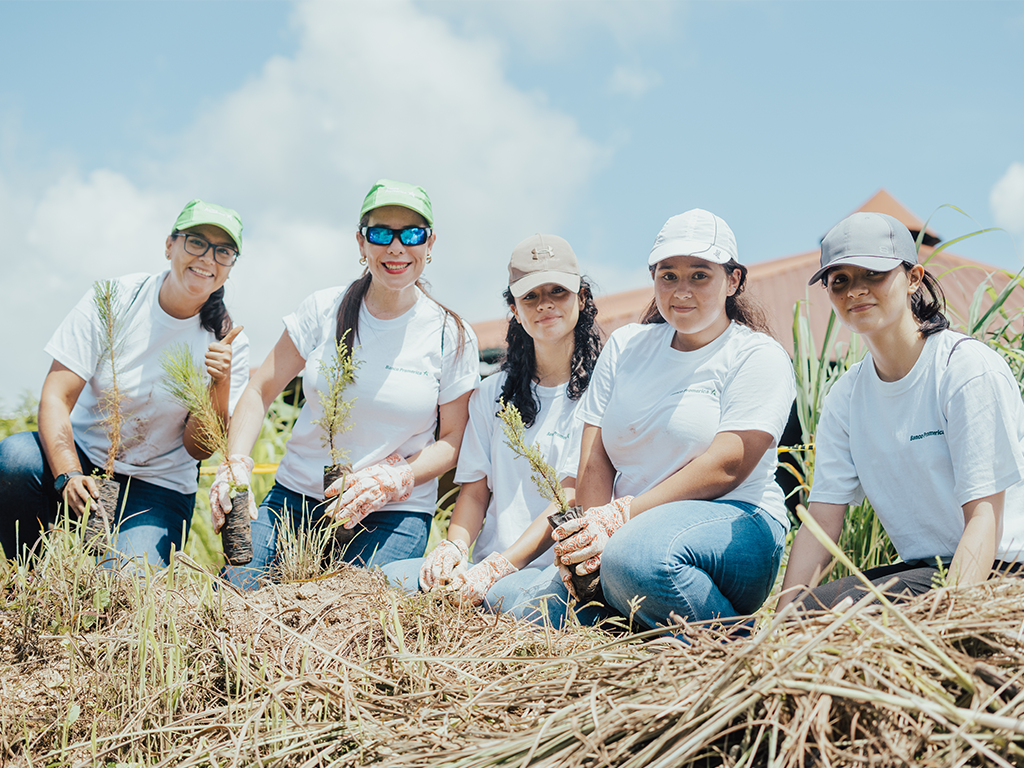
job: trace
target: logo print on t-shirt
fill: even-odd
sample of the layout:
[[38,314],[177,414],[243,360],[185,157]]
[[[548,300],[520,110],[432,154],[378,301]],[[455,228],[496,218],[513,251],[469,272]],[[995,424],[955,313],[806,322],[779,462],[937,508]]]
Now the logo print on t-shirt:
[[944,431],[940,429],[941,430],[936,430],[924,432],[910,437],[910,441],[914,441],[922,439],[928,437],[936,436],[940,436],[944,435]]

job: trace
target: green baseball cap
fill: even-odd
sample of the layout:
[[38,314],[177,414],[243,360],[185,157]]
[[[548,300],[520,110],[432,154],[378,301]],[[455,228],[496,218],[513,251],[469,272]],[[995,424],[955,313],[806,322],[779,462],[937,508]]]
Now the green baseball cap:
[[183,230],[203,224],[214,225],[224,230],[233,239],[240,253],[242,247],[242,231],[243,227],[240,215],[234,210],[198,199],[192,199],[183,209],[174,224],[174,230]]
[[360,220],[368,212],[381,207],[392,205],[404,207],[416,212],[424,218],[429,226],[433,226],[432,204],[426,190],[422,187],[388,179],[380,179],[373,186],[364,199],[360,213]]

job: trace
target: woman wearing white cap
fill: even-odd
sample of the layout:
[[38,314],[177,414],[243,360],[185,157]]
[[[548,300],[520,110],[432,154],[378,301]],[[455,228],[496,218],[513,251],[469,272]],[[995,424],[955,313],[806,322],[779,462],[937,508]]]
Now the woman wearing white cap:
[[[197,460],[209,457],[197,440],[195,419],[164,390],[161,357],[170,345],[186,344],[197,360],[205,360],[215,404],[224,420],[248,381],[248,342],[240,327],[234,327],[223,301],[224,285],[241,249],[242,222],[236,211],[194,199],[183,208],[164,244],[169,268],[160,274],[131,274],[112,281],[117,288],[113,314],[124,332],[114,364],[123,397],[119,410],[126,418],[121,432],[122,448],[116,452],[114,471],[121,488],[116,510],[104,510],[115,526],[114,549],[126,558],[144,560],[159,568],[168,564],[171,548],[182,549],[190,525],[197,488]],[[103,424],[106,410],[104,396],[111,383],[110,365],[104,364],[101,323],[91,289],[59,326],[45,349],[54,359],[43,385],[39,408],[39,431],[15,434],[0,443],[0,543],[9,558],[36,540],[40,527],[54,523],[60,502],[80,517],[87,505],[95,512],[99,491],[94,472],[105,467],[110,446]]]
[[[864,572],[878,586],[895,579],[886,591],[904,598],[932,589],[937,577],[952,586],[979,583],[995,572],[1016,571],[1024,555],[1024,410],[1020,390],[1005,360],[984,344],[948,329],[942,293],[937,281],[918,263],[915,242],[906,227],[893,217],[877,213],[857,213],[840,222],[822,241],[821,266],[808,283],[822,282],[840,322],[865,340],[869,353],[834,384],[826,396],[815,439],[815,471],[808,512],[834,541],[839,539],[847,506],[868,498],[903,562]],[[784,590],[814,584],[831,557],[807,528],[797,533],[785,573]],[[797,588],[781,597],[779,607],[800,596],[805,607],[834,607],[847,598],[859,599],[867,591],[855,575],[816,587],[807,595]]]
[[[343,553],[345,561],[369,567],[423,553],[436,503],[437,477],[455,465],[468,416],[468,397],[479,381],[477,339],[457,315],[426,294],[420,278],[435,242],[431,201],[422,187],[383,178],[374,184],[364,200],[356,237],[365,273],[351,284],[317,291],[284,319],[285,331],[244,392],[230,427],[230,459],[222,464],[210,495],[216,529],[230,508],[228,466],[238,482],[245,483],[253,466],[250,454],[269,406],[295,376],[302,374],[305,401],[276,474],[276,482],[258,509],[251,507],[254,558],[248,566],[228,568],[227,575],[237,585],[253,589],[270,574],[277,557],[278,526],[287,514],[295,531],[331,517],[358,531]],[[354,383],[345,390],[345,399],[355,398],[348,421],[352,428],[340,436],[354,471],[323,491],[323,467],[332,464],[318,424],[323,412],[318,391],[323,381],[320,361],[332,359],[338,338],[347,341],[358,366]]]
[[777,443],[787,421],[795,394],[792,364],[782,347],[767,334],[763,317],[743,294],[747,269],[737,262],[734,235],[722,218],[697,208],[669,219],[655,241],[649,259],[656,295],[642,322],[615,330],[603,350],[579,412],[585,422],[576,501],[587,510],[583,518],[569,521],[554,531],[556,557],[582,575],[599,567],[607,603],[650,628],[672,622],[672,614],[691,620],[721,619],[754,612],[769,594],[779,566],[788,524],[782,491],[774,481]]
[[[526,425],[525,443],[537,446],[562,479],[570,506],[573,502],[582,424],[576,415],[580,398],[587,387],[600,350],[600,338],[595,322],[597,310],[589,283],[581,277],[577,259],[569,243],[558,236],[537,234],[517,244],[509,261],[509,286],[504,296],[511,312],[506,336],[507,352],[499,373],[485,380],[470,399],[470,423],[466,431],[455,479],[462,485],[446,538],[427,557],[394,563],[383,568],[389,579],[408,588],[455,592],[468,603],[540,621],[545,617],[555,626],[561,625],[567,612],[568,595],[549,551],[552,545],[547,515],[555,511],[532,482],[530,464],[508,448],[498,414],[502,401],[516,405]],[[605,614],[599,607],[591,606],[575,611],[580,622],[594,622]],[[476,564],[469,563],[470,547]]]

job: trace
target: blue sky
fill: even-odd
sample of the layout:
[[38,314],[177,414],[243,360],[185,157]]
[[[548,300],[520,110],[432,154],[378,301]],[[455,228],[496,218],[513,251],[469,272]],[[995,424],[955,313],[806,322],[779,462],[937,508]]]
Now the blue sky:
[[956,205],[975,219],[941,209],[930,226],[947,239],[984,226],[1007,229],[966,242],[957,252],[1016,272],[1024,262],[1024,2],[657,2],[653,0],[514,2],[491,0],[284,2],[0,2],[0,219],[7,290],[0,306],[5,364],[0,371],[0,409],[39,389],[50,359],[41,351],[54,328],[94,279],[163,268],[163,239],[184,203],[197,196],[239,209],[245,221],[245,251],[229,282],[228,305],[250,334],[257,363],[281,334],[280,318],[311,292],[358,275],[353,231],[361,197],[378,176],[422,183],[434,197],[438,242],[427,276],[437,296],[473,321],[501,316],[508,254],[518,241],[537,230],[562,234],[605,294],[646,284],[646,253],[665,218],[698,205],[722,215],[736,231],[742,261],[753,263],[812,249],[822,234],[882,187],[924,219],[945,203]]

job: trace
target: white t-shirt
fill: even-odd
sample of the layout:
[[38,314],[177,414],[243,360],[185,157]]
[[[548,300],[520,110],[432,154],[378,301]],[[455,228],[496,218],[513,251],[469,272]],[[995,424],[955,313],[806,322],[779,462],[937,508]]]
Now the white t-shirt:
[[[349,452],[349,461],[355,470],[379,463],[394,452],[406,459],[434,442],[438,405],[448,403],[473,390],[480,379],[476,336],[467,325],[463,353],[457,356],[458,334],[454,319],[445,320],[445,312],[437,303],[417,290],[418,298],[413,307],[397,318],[382,321],[369,313],[364,304],[360,308],[358,336],[354,356],[359,365],[354,383],[345,390],[344,399],[355,398],[349,418],[350,430],[339,435],[337,442]],[[321,443],[322,429],[315,422],[323,416],[319,393],[321,384],[320,361],[335,354],[336,314],[347,285],[318,291],[303,301],[295,312],[283,318],[286,330],[306,364],[302,374],[305,400],[275,478],[286,488],[313,498],[323,498],[323,467],[330,463],[328,449]],[[434,513],[436,504],[437,480],[416,486],[408,500],[389,504],[382,509]]]
[[774,478],[777,461],[776,446],[788,419],[796,392],[792,364],[782,347],[773,338],[735,323],[711,343],[695,351],[680,351],[670,347],[675,331],[671,325],[662,323],[647,325],[631,324],[614,331],[601,353],[590,384],[583,397],[579,413],[584,422],[601,427],[603,445],[617,472],[613,496],[639,495],[651,489],[706,451],[718,432],[758,430],[769,434],[775,439],[748,477],[736,488],[719,498],[758,505],[788,527],[783,494]]
[[[182,445],[187,411],[175,402],[162,385],[164,378],[161,356],[170,345],[187,344],[201,370],[209,346],[217,337],[202,327],[198,316],[182,319],[172,317],[159,306],[159,292],[168,271],[157,275],[133,274],[116,279],[123,323],[123,345],[117,361],[119,384],[125,394],[122,450],[115,461],[115,471],[186,494],[197,492],[197,462]],[[61,323],[44,349],[49,355],[87,382],[70,414],[75,441],[97,467],[104,467],[110,442],[100,424],[103,415],[97,402],[110,381],[109,363],[100,364],[101,330],[94,302],[94,292],[91,288]],[[243,331],[232,342],[230,409],[234,407],[249,378],[249,342]]]
[[[455,479],[460,484],[486,479],[491,495],[482,529],[474,545],[473,560],[479,562],[492,553],[505,551],[550,504],[531,479],[532,470],[526,459],[518,456],[507,446],[498,413],[497,403],[507,374],[500,372],[483,381],[470,400],[470,419],[463,441]],[[577,475],[583,424],[575,415],[579,402],[568,397],[565,385],[554,387],[533,386],[541,405],[533,425],[525,431],[527,445],[536,444],[547,461],[555,469],[560,481]],[[553,555],[547,551],[525,567],[545,567],[553,563]]]
[[859,504],[866,495],[903,561],[952,557],[964,530],[963,504],[1005,490],[1003,530],[996,557],[1005,561],[1024,560],[1024,407],[1020,392],[1004,359],[985,345],[950,330],[929,336],[913,369],[899,381],[885,382],[878,377],[870,355],[847,371],[826,395],[816,437],[815,472],[810,501],[837,504]]

